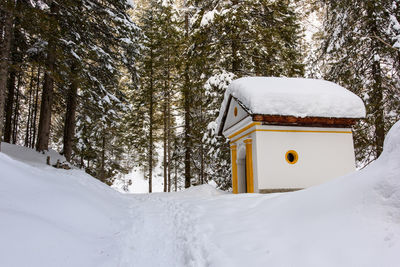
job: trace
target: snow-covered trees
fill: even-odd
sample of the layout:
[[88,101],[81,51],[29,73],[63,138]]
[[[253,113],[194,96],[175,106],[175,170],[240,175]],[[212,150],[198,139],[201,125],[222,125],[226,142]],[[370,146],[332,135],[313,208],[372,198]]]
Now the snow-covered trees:
[[400,113],[399,106],[400,102],[399,93],[399,51],[395,49],[396,45],[396,29],[398,29],[395,18],[399,16],[398,7],[396,1],[388,0],[386,1],[323,1],[326,9],[326,19],[324,23],[324,29],[323,54],[324,58],[322,71],[326,79],[337,82],[356,93],[364,99],[367,107],[367,119],[358,125],[356,130],[355,143],[357,157],[360,165],[364,165],[377,158],[382,153],[384,136],[392,124],[399,119]]
[[[288,1],[271,1],[265,0],[249,1],[217,1],[211,10],[206,10],[201,21],[201,27],[210,27],[213,34],[214,52],[219,54],[217,64],[223,68],[232,72],[240,76],[250,75],[267,76],[291,76],[302,75],[303,71],[303,67],[301,63],[300,47],[301,35],[299,21],[293,5]],[[213,16],[213,20],[205,19]]]
[[207,130],[203,135],[203,145],[207,154],[206,158],[207,174],[223,189],[227,189],[231,187],[231,180],[229,179],[230,175],[230,151],[228,146],[226,143],[227,140],[222,136],[218,136],[216,120],[215,115],[219,113],[219,109],[223,99],[225,91],[236,76],[232,73],[224,71],[210,77],[206,82],[204,86],[206,96],[208,100],[208,108],[206,112],[207,122],[208,120]]
[[217,117],[225,89],[233,78],[251,75],[260,76],[303,76],[304,68],[300,52],[301,34],[298,17],[293,5],[288,1],[202,1],[198,4],[195,0],[191,7],[191,37],[188,51],[193,69],[190,73],[191,87],[196,93],[194,97],[196,105],[191,105],[193,124],[196,129],[191,135],[199,138],[192,138],[194,153],[198,167],[191,173],[196,174],[197,168],[200,182],[209,179],[214,179],[221,188],[227,189],[230,185],[229,171],[230,159],[228,146],[222,137],[218,137],[213,122]]
[[363,97],[368,107],[368,118],[358,126],[356,140],[358,160],[362,165],[377,157],[382,150],[383,137],[394,121],[399,119],[400,23],[398,0],[373,1],[287,0],[192,0],[182,1],[166,0],[136,1],[138,7],[134,8],[128,0],[31,0],[3,1],[0,7],[0,130],[5,141],[23,144],[41,151],[49,148],[49,144],[61,151],[70,162],[85,168],[89,172],[107,183],[130,170],[134,166],[141,166],[149,179],[150,192],[154,166],[162,158],[164,185],[164,192],[214,179],[221,188],[228,189],[230,160],[228,146],[223,138],[216,135],[215,122],[224,91],[232,79],[244,76],[304,76],[304,57],[302,13],[323,5],[326,15],[322,16],[324,31],[317,34],[323,46],[319,52],[307,56],[314,61],[308,66],[314,75],[338,82]]
[[[303,67],[299,48],[301,33],[294,7],[286,1],[209,1],[187,1],[181,6],[171,1],[152,1],[141,15],[145,20],[142,27],[145,37],[144,42],[147,52],[143,51],[144,62],[153,65],[143,65],[142,69],[147,73],[141,73],[143,92],[150,90],[155,97],[161,93],[153,108],[159,104],[164,114],[162,118],[171,118],[167,108],[177,109],[177,117],[182,120],[182,127],[176,132],[181,149],[172,151],[174,158],[180,157],[183,164],[178,170],[184,178],[184,186],[188,187],[193,184],[204,183],[211,179],[216,180],[221,188],[228,189],[230,185],[229,172],[230,160],[228,147],[225,140],[217,136],[212,122],[216,119],[224,91],[234,76],[254,75],[298,76],[303,74]],[[163,89],[170,74],[176,77],[168,94],[177,96],[180,101],[173,105],[165,105],[165,95]],[[167,154],[170,146],[164,146],[164,164],[169,166],[170,158]],[[161,21],[169,15],[169,10],[175,10],[174,20],[169,19]],[[149,151],[154,140],[152,137],[147,147],[144,151]],[[159,127],[156,119],[147,127]],[[166,124],[164,119],[164,145],[169,138],[165,138]],[[152,102],[147,101],[149,109]],[[164,184],[170,184],[166,178]],[[170,53],[178,51],[174,56]],[[174,62],[168,60],[172,56]],[[171,44],[175,44],[171,51]],[[168,176],[164,171],[164,178]]]
[[400,51],[400,5],[399,1],[395,0],[392,1],[391,11],[389,15],[390,19],[390,29],[389,29],[391,36],[393,47],[399,49]]
[[[6,1],[2,5],[0,11],[0,18],[2,23],[1,27],[0,50],[0,136],[4,135],[3,134],[3,122],[4,114],[5,96],[7,81],[8,70],[10,61],[11,47],[12,34],[13,26],[12,28],[13,20],[13,12],[15,7],[13,1]],[[0,151],[1,149],[1,142],[0,144]]]
[[[24,139],[26,146],[36,146],[38,151],[47,150],[51,141],[55,147],[61,146],[68,161],[78,162],[90,172],[105,181],[124,169],[118,159],[123,152],[116,149],[122,141],[123,136],[117,128],[121,126],[122,115],[127,111],[128,105],[124,90],[135,87],[136,73],[135,61],[138,54],[138,45],[137,38],[139,30],[129,15],[132,6],[125,0],[35,1],[24,1],[20,0],[6,6],[2,4],[2,14],[12,14],[12,30],[14,38],[18,36],[18,41],[12,42],[10,50],[18,54],[18,64],[12,64],[8,72],[9,90],[7,101],[12,112],[7,113],[5,141],[10,141],[10,132],[14,133],[13,143],[18,138]],[[131,80],[128,88],[123,88],[121,81],[123,76]],[[81,130],[88,127],[96,133]],[[78,124],[78,137],[75,128],[76,120]],[[18,117],[22,119],[21,123],[16,123]],[[90,143],[90,146],[83,146],[84,143]],[[112,155],[106,159],[107,152]],[[40,105],[40,117],[37,113]],[[22,124],[26,130],[21,131]],[[90,147],[91,152],[84,151]],[[14,82],[16,76],[19,82]],[[95,126],[88,121],[95,122]],[[93,157],[86,157],[89,153]]]
[[170,191],[172,182],[171,177],[172,167],[171,162],[172,148],[172,142],[176,133],[174,129],[174,124],[175,120],[173,111],[177,108],[176,101],[179,82],[177,78],[178,68],[178,58],[180,50],[181,33],[179,30],[180,23],[176,7],[172,1],[153,0],[146,3],[146,7],[141,10],[139,24],[142,30],[143,34],[141,41],[141,56],[138,66],[140,77],[140,90],[138,95],[134,97],[137,107],[134,113],[136,118],[142,117],[136,122],[142,137],[133,141],[139,150],[139,164],[143,169],[147,170],[147,178],[149,181],[149,192],[152,192],[152,186],[153,170],[157,160],[156,142],[163,142],[164,191]]

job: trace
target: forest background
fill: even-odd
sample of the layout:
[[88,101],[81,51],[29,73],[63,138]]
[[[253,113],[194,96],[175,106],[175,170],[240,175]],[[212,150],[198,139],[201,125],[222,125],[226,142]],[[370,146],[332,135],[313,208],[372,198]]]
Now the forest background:
[[233,79],[245,76],[305,77],[326,79],[344,86],[362,98],[367,108],[367,117],[354,127],[357,164],[360,169],[381,155],[385,133],[400,117],[400,0],[345,0],[341,1],[319,0],[207,0],[200,1],[144,0],[129,1],[122,0],[3,0],[0,6],[0,135],[4,142],[22,145],[42,152],[51,148],[63,154],[69,163],[86,170],[89,174],[110,185],[122,180],[126,191],[131,182],[125,176],[135,167],[142,169],[152,191],[153,170],[159,160],[163,169],[164,191],[171,191],[214,180],[221,189],[228,190],[230,186],[230,159],[228,141],[216,134],[215,123],[225,90]]

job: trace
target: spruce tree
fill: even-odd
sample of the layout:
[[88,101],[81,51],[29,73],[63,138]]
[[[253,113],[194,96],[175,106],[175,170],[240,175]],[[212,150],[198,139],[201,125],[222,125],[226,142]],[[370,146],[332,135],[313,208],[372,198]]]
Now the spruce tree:
[[357,158],[359,165],[363,166],[378,157],[382,153],[384,136],[393,123],[400,118],[399,101],[399,85],[396,81],[399,77],[398,51],[392,45],[395,41],[389,29],[394,22],[393,18],[397,16],[396,10],[397,6],[390,0],[377,2],[373,1],[323,1],[326,9],[326,19],[324,23],[325,40],[322,47],[322,54],[324,59],[322,71],[326,79],[335,81],[359,95],[365,102],[367,110],[367,118],[358,124],[355,130],[355,145]]
[[141,52],[142,56],[140,63],[141,75],[141,81],[140,85],[142,90],[140,100],[143,106],[145,120],[142,121],[143,125],[141,128],[145,131],[146,141],[145,140],[146,145],[143,151],[147,157],[146,163],[144,166],[148,171],[147,178],[149,182],[149,193],[153,192],[152,187],[153,172],[155,160],[155,133],[158,129],[158,124],[156,124],[156,112],[158,101],[155,99],[159,97],[160,82],[157,79],[158,65],[157,63],[161,56],[158,49],[160,41],[158,27],[161,25],[157,23],[158,17],[160,14],[157,12],[160,7],[158,1],[152,1],[149,6],[149,8],[143,12],[140,23],[142,30],[144,34],[142,43],[143,47]]
[[1,46],[0,47],[0,152],[1,150],[1,139],[3,135],[3,124],[4,112],[5,96],[7,80],[11,50],[11,46],[13,26],[13,19],[14,1],[5,1],[1,6],[0,12],[2,21],[5,22],[2,24],[1,31],[2,33],[0,41]]
[[232,79],[250,75],[259,76],[303,76],[304,68],[300,52],[301,30],[298,20],[298,15],[295,11],[293,5],[287,1],[203,1],[199,3],[193,3],[193,9],[190,58],[194,70],[191,72],[192,90],[196,92],[194,103],[200,103],[191,107],[195,111],[192,116],[197,127],[193,128],[193,147],[200,163],[198,166],[202,166],[202,162],[206,162],[206,167],[197,167],[200,182],[207,176],[215,179],[220,187],[226,189],[230,187],[229,176],[230,157],[228,146],[224,138],[217,136],[216,125],[214,121],[217,117],[224,92]]

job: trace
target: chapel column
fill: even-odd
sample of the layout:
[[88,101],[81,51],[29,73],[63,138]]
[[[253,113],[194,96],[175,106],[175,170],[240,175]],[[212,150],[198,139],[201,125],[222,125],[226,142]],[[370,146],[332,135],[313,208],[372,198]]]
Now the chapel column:
[[231,151],[231,155],[232,173],[232,189],[234,194],[237,194],[238,192],[238,177],[237,158],[237,146],[236,144],[232,144],[230,147]]
[[246,145],[246,177],[247,189],[247,193],[254,193],[253,171],[252,149],[252,139],[247,139],[243,141]]

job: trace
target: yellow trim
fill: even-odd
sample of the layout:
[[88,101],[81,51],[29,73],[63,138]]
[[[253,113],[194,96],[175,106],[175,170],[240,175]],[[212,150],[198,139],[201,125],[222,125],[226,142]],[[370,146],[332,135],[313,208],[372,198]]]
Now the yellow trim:
[[311,133],[343,133],[350,134],[353,132],[349,131],[316,131],[298,130],[282,130],[264,129],[255,129],[250,132],[236,139],[231,141],[231,143],[237,142],[239,140],[257,131],[276,132],[294,132]]
[[254,193],[253,173],[253,169],[252,152],[252,139],[248,139],[244,140],[244,142],[246,145],[246,175],[247,189],[247,193]]
[[231,145],[231,149],[232,169],[232,189],[234,194],[237,194],[238,192],[238,180],[237,163],[237,146],[235,145]]
[[281,130],[263,129],[257,129],[257,131],[261,131],[278,132],[296,132],[313,133],[353,133],[350,131],[319,131],[301,130]]
[[261,125],[261,123],[259,122],[254,122],[249,125],[245,127],[240,130],[239,130],[228,137],[230,139],[231,139],[236,136],[252,127],[255,125]]
[[[293,150],[290,150],[286,152],[285,157],[286,161],[290,164],[295,164],[298,160],[298,154],[297,152]],[[288,154],[290,154],[290,153],[294,155],[294,159],[293,161],[289,161],[288,158]]]

